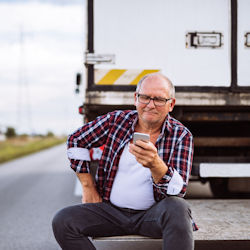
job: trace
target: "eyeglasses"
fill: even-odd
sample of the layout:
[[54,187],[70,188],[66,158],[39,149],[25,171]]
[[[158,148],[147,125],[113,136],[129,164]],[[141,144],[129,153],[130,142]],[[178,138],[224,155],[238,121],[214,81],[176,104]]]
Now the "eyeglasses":
[[167,98],[169,99],[158,97],[151,98],[150,96],[149,96],[137,93],[136,94],[136,95],[138,99],[139,102],[143,104],[149,104],[152,99],[153,101],[155,106],[164,106],[168,101],[172,99],[173,98]]

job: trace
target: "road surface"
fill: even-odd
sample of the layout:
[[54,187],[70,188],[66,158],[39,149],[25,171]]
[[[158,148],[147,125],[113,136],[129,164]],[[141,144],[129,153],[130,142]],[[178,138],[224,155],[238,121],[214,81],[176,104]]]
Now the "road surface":
[[68,166],[68,161],[65,154],[65,145],[61,145],[56,147],[0,165],[0,250],[53,250],[60,249],[52,236],[51,221],[57,210],[65,206],[80,202],[79,198],[73,195],[75,183],[75,176]]
[[[60,249],[54,239],[51,227],[51,221],[56,211],[66,206],[79,203],[81,199],[79,189],[74,172],[69,167],[68,159],[66,157],[66,150],[65,145],[60,145],[53,148],[0,165],[0,250],[56,250]],[[210,191],[208,185],[202,185],[199,183],[191,183],[187,197],[192,198],[205,198],[212,202],[212,196]],[[112,245],[101,243],[96,243],[100,249],[113,250],[118,249]],[[123,244],[123,247],[119,246],[119,250],[130,249],[140,249],[130,245]],[[157,249],[148,245],[147,249]],[[199,200],[193,199],[192,201],[199,203]]]

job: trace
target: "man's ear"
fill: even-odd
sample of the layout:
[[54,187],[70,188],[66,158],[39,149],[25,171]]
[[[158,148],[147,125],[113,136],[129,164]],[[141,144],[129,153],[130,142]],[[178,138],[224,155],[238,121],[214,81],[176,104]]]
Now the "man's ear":
[[170,102],[170,105],[169,112],[172,112],[174,108],[176,101],[175,97],[174,99],[173,97]]
[[137,106],[137,95],[138,94],[134,93],[134,106]]

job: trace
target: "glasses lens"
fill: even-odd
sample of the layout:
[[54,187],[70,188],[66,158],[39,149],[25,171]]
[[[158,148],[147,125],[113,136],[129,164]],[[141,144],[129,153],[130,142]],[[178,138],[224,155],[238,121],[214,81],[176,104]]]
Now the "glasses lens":
[[164,99],[158,98],[154,98],[154,104],[157,106],[164,106],[166,104],[166,100]]
[[138,94],[139,103],[140,102],[144,104],[148,104],[150,100],[150,97],[145,95],[140,95]]

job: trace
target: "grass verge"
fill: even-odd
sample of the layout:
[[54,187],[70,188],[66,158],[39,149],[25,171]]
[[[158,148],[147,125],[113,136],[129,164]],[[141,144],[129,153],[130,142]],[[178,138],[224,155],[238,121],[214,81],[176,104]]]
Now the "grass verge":
[[62,143],[66,142],[66,138],[64,137],[49,137],[21,138],[17,137],[17,138],[10,139],[2,142],[0,142],[0,163],[1,163],[12,160],[16,158],[20,157],[37,152],[41,150],[49,148]]

